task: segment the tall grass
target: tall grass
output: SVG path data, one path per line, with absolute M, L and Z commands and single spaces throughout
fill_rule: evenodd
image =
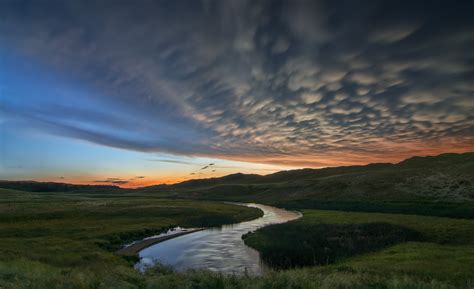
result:
M 78 268 L 63 270 L 35 262 L 22 260 L 18 260 L 14 262 L 6 263 L 0 262 L 0 279 L 2 288 L 9 289 L 62 289 L 69 288 L 92 289 L 111 288 L 118 289 L 125 288 L 188 289 L 286 289 L 294 288 L 303 289 L 355 289 L 370 288 L 379 289 L 453 289 L 457 287 L 435 279 L 424 280 L 406 275 L 381 275 L 352 271 L 343 271 L 321 272 L 316 269 L 292 270 L 281 272 L 271 272 L 261 277 L 228 275 L 224 275 L 207 271 L 190 271 L 177 273 L 167 268 L 160 267 L 156 270 L 152 269 L 145 274 L 141 274 L 131 269 L 124 267 Z
M 272 267 L 282 269 L 305 266 L 324 265 L 330 264 L 345 258 L 359 254 L 375 251 L 398 243 L 421 239 L 421 234 L 413 230 L 400 226 L 384 223 L 350 224 L 308 224 L 297 222 L 269 226 L 261 229 L 256 233 L 251 233 L 244 236 L 245 243 L 251 247 L 258 249 L 263 260 Z
M 468 220 L 421 216 L 393 214 L 307 210 L 303 210 L 303 218 L 289 223 L 267 227 L 248 235 L 245 242 L 260 251 L 264 260 L 277 268 L 306 265 L 334 263 L 328 266 L 319 267 L 318 272 L 360 272 L 382 276 L 409 276 L 426 281 L 435 279 L 445 281 L 460 288 L 471 288 L 466 285 L 473 283 L 474 275 L 474 220 Z

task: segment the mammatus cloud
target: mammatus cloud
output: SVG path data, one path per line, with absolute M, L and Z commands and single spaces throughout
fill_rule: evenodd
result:
M 27 57 L 63 73 L 69 78 L 96 92 L 93 99 L 104 106 L 80 108 L 65 105 L 63 109 L 34 97 L 21 102 L 8 95 L 3 110 L 11 122 L 33 124 L 36 129 L 109 146 L 148 152 L 161 151 L 184 155 L 207 156 L 255 162 L 317 166 L 398 160 L 409 155 L 468 150 L 474 148 L 474 21 L 470 2 L 383 1 L 379 2 L 338 1 L 251 1 L 105 2 L 69 2 L 42 5 L 37 2 L 15 3 L 6 1 L 0 4 L 1 17 L 0 38 L 2 49 Z

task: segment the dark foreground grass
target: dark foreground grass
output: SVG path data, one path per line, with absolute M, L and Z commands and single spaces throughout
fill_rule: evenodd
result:
M 145 274 L 141 274 L 129 268 L 123 267 L 89 268 L 77 268 L 67 271 L 35 262 L 19 260 L 14 262 L 0 263 L 0 279 L 3 283 L 2 287 L 6 289 L 31 288 L 118 288 L 194 289 L 287 289 L 291 288 L 308 289 L 341 289 L 345 288 L 358 289 L 366 288 L 379 289 L 442 289 L 469 288 L 464 286 L 457 287 L 451 284 L 436 279 L 424 280 L 413 276 L 392 274 L 384 275 L 354 270 L 332 269 L 327 270 L 319 268 L 291 270 L 279 272 L 271 272 L 261 277 L 224 275 L 205 271 L 190 271 L 182 273 L 176 273 L 168 269 L 159 268 L 150 270 Z
M 247 236 L 244 242 L 260 251 L 270 264 L 278 264 L 283 259 L 291 260 L 291 265 L 297 266 L 318 263 L 325 258 L 336 261 L 334 265 L 326 266 L 323 270 L 350 272 L 356 272 L 378 276 L 407 276 L 428 282 L 432 280 L 441 280 L 459 288 L 469 288 L 474 279 L 474 220 L 468 220 L 421 216 L 392 214 L 305 210 L 303 218 L 286 224 L 267 227 Z M 359 242 L 360 237 L 365 238 L 367 242 Z M 297 263 L 301 260 L 305 260 L 310 263 Z M 385 228 L 380 230 L 381 222 Z M 358 255 L 370 251 L 375 252 Z

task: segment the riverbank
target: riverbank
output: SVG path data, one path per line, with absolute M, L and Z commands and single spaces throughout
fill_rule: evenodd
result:
M 197 228 L 199 229 L 194 229 L 163 236 L 154 237 L 150 238 L 144 239 L 133 244 L 116 251 L 117 254 L 124 255 L 134 255 L 138 254 L 138 252 L 146 248 L 155 244 L 175 238 L 192 233 L 204 230 L 204 228 Z
M 253 203 L 232 203 L 235 205 L 254 208 L 261 210 L 264 216 L 248 221 L 240 222 L 231 225 L 227 225 L 205 229 L 199 232 L 157 244 L 139 252 L 140 261 L 134 267 L 141 271 L 144 271 L 158 263 L 169 266 L 175 270 L 182 272 L 190 269 L 195 270 L 208 270 L 231 275 L 262 275 L 266 272 L 268 268 L 262 264 L 259 253 L 245 245 L 242 236 L 248 233 L 272 224 L 279 224 L 300 218 L 302 213 L 288 211 L 283 209 L 265 205 Z

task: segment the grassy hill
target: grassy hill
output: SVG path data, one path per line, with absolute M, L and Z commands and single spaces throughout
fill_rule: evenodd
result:
M 449 153 L 436 156 L 414 157 L 407 159 L 396 164 L 384 163 L 378 163 L 358 166 L 335 167 L 319 169 L 304 169 L 284 171 L 266 175 L 248 174 L 237 173 L 218 178 L 198 179 L 191 180 L 171 185 L 160 185 L 145 187 L 133 190 L 121 189 L 117 186 L 91 185 L 77 185 L 61 183 L 26 181 L 0 181 L 0 188 L 36 192 L 125 193 L 153 193 L 170 197 L 191 198 L 270 201 L 275 199 L 284 200 L 314 199 L 337 200 L 345 199 L 356 200 L 389 200 L 394 201 L 418 199 L 445 201 L 474 201 L 474 152 L 459 154 Z
M 474 218 L 474 153 L 465 153 L 461 154 L 442 154 L 437 156 L 413 157 L 396 164 L 383 163 L 360 166 L 336 167 L 332 168 L 283 171 L 263 176 L 257 175 L 234 174 L 220 178 L 193 180 L 173 185 L 152 186 L 135 190 L 141 193 L 150 193 L 173 198 L 192 198 L 218 200 L 261 202 L 294 209 L 321 209 L 418 214 L 470 218 Z
M 120 194 L 185 199 L 197 199 L 260 202 L 293 209 L 321 209 L 355 211 L 399 213 L 411 214 L 445 216 L 461 218 L 474 218 L 474 152 L 459 154 L 452 153 L 435 156 L 409 158 L 396 164 L 380 163 L 358 166 L 337 167 L 318 169 L 306 169 L 283 171 L 267 175 L 246 174 L 238 173 L 218 178 L 196 179 L 172 185 L 162 185 L 133 189 L 122 189 L 112 186 L 90 186 L 55 183 L 23 182 L 14 182 L 0 181 L 0 188 L 9 188 L 19 190 L 41 192 L 50 191 L 87 194 L 102 196 L 110 196 Z
M 139 191 L 148 191 L 165 192 L 180 197 L 202 197 L 216 199 L 228 198 L 235 199 L 252 197 L 256 199 L 270 199 L 274 198 L 295 199 L 321 198 L 328 199 L 339 199 L 348 197 L 352 199 L 386 199 L 398 200 L 406 198 L 425 198 L 446 201 L 459 201 L 474 200 L 474 153 L 465 153 L 461 154 L 442 154 L 437 156 L 421 157 L 413 157 L 396 164 L 382 163 L 359 166 L 338 167 L 319 169 L 307 169 L 283 171 L 263 176 L 259 175 L 234 174 L 219 178 L 192 180 L 173 185 L 145 187 Z

